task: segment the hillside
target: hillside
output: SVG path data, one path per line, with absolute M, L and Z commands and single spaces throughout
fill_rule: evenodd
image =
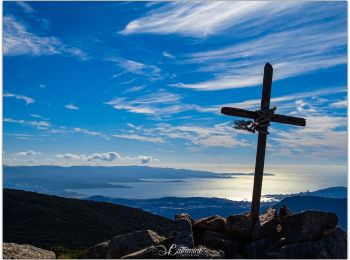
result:
M 81 249 L 101 242 L 107 240 L 116 235 L 146 229 L 151 229 L 162 235 L 169 235 L 173 228 L 173 221 L 141 210 L 124 206 L 108 203 L 74 199 L 70 199 L 17 190 L 7 189 L 3 189 L 3 207 L 4 216 L 3 223 L 4 231 L 3 238 L 4 242 L 27 243 L 38 247 L 57 251 L 57 248 L 63 248 L 73 250 Z
M 298 212 L 306 210 L 316 210 L 333 212 L 337 214 L 339 219 L 339 226 L 346 230 L 347 228 L 347 198 L 327 198 L 315 196 L 294 196 L 292 197 L 288 197 L 284 199 L 275 205 L 274 204 L 274 208 L 278 209 L 283 205 L 288 205 L 292 212 Z

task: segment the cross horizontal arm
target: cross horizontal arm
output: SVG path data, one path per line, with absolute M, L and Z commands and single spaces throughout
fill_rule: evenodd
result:
M 221 109 L 221 113 L 227 115 L 232 116 L 243 117 L 251 119 L 256 119 L 258 116 L 256 112 L 242 109 L 228 107 L 224 107 Z M 287 116 L 278 114 L 274 114 L 271 119 L 272 122 L 274 122 L 292 125 L 301 126 L 305 126 L 307 121 L 303 118 Z

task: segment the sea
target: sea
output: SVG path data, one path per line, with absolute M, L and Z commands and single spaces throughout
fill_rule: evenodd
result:
M 144 179 L 139 182 L 133 182 L 111 183 L 113 184 L 127 186 L 123 188 L 103 188 L 81 189 L 70 189 L 65 191 L 86 197 L 98 195 L 113 198 L 144 199 L 149 199 L 167 197 L 210 197 L 223 198 L 238 201 L 251 201 L 254 175 L 240 175 L 229 178 L 189 178 L 180 180 L 164 179 Z M 317 176 L 313 171 L 300 173 L 300 172 L 277 173 L 271 176 L 264 176 L 262 191 L 262 195 L 279 194 L 291 194 L 308 191 L 313 191 L 329 187 L 340 186 L 347 186 L 347 174 L 342 172 L 337 172 L 317 174 Z M 262 200 L 271 200 L 263 197 Z

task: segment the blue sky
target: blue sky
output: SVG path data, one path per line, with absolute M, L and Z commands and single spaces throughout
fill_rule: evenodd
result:
M 347 143 L 347 2 L 221 2 L 206 2 L 4 2 L 3 28 L 4 132 L 4 163 L 10 165 L 39 165 L 43 164 L 66 165 L 143 165 L 201 169 L 217 171 L 237 171 L 254 169 L 257 135 L 232 129 L 232 122 L 236 119 L 219 114 L 221 106 L 231 106 L 254 110 L 259 108 L 264 63 L 270 62 L 274 68 L 271 105 L 277 106 L 277 113 L 307 118 L 307 128 L 271 124 L 266 161 L 267 169 L 277 169 L 282 171 L 303 166 L 313 169 L 317 167 L 324 169 L 339 168 L 346 173 Z

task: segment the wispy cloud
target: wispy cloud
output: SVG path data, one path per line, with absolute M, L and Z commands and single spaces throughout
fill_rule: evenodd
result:
M 21 23 L 11 16 L 3 16 L 3 49 L 4 55 L 10 56 L 25 55 L 41 56 L 42 55 L 56 55 L 58 54 L 77 57 L 83 60 L 87 58 L 87 54 L 83 51 L 77 48 L 69 46 L 61 41 L 59 38 L 50 36 L 39 36 L 33 33 L 29 32 L 25 26 Z
M 142 85 L 140 86 L 135 86 L 128 88 L 124 91 L 122 92 L 125 93 L 130 93 L 137 92 L 145 88 L 147 86 Z
M 64 107 L 71 110 L 80 110 L 78 109 L 80 108 L 75 105 L 71 103 L 69 104 L 68 104 Z
M 228 28 L 233 27 L 248 27 L 246 23 L 253 18 L 255 19 L 254 26 L 267 23 L 262 19 L 269 20 L 267 17 L 279 15 L 279 13 L 288 8 L 290 8 L 291 4 L 278 5 L 278 3 L 273 4 L 266 2 L 241 2 L 220 1 L 216 2 L 178 2 L 168 3 L 147 13 L 144 17 L 139 18 L 129 23 L 120 33 L 124 34 L 143 33 L 170 34 L 180 34 L 188 36 L 201 37 L 219 33 Z M 257 19 L 261 13 L 269 14 L 260 19 Z
M 132 134 L 114 134 L 113 137 L 126 139 L 135 140 L 146 142 L 157 143 L 166 143 L 164 142 L 166 141 L 159 137 L 149 137 L 140 135 Z
M 16 94 L 7 92 L 2 96 L 7 97 L 14 98 L 18 100 L 22 100 L 27 104 L 25 105 L 31 104 L 35 102 L 34 99 L 31 98 L 27 96 L 21 95 Z
M 163 90 L 153 93 L 147 94 L 140 97 L 135 98 L 131 97 L 122 97 L 116 98 L 104 103 L 109 105 L 118 110 L 125 110 L 132 113 L 144 114 L 153 116 L 155 118 L 161 118 L 168 117 L 174 114 L 182 112 L 188 110 L 192 108 L 192 106 L 183 104 L 181 102 L 182 97 L 178 94 L 171 93 Z
M 341 100 L 331 103 L 330 106 L 336 108 L 346 108 L 347 106 L 347 100 L 345 99 L 346 100 Z
M 127 72 L 130 73 L 137 75 L 146 76 L 150 80 L 157 80 L 162 78 L 163 77 L 161 72 L 162 72 L 160 68 L 154 65 L 149 65 L 142 63 L 143 62 L 127 59 L 126 59 L 119 57 L 107 59 L 109 61 L 114 62 L 121 68 L 125 70 L 121 73 L 123 74 Z
M 9 118 L 4 118 L 3 122 L 12 123 L 23 125 L 31 126 L 35 127 L 39 129 L 47 129 L 50 125 L 50 123 L 45 121 L 34 121 L 20 120 Z
M 163 51 L 162 54 L 164 57 L 171 59 L 175 59 L 175 56 L 167 51 Z
M 20 1 L 16 1 L 15 3 L 26 13 L 30 13 L 34 12 L 34 10 L 28 3 Z
M 40 119 L 48 121 L 50 119 L 43 116 L 36 114 L 30 114 L 31 117 Z
M 231 127 L 228 123 L 216 125 L 211 127 L 209 126 L 187 125 L 173 125 L 165 123 L 155 124 L 155 127 L 151 128 L 145 128 L 139 127 L 135 128 L 140 135 L 149 137 L 154 138 L 154 137 L 161 138 L 167 142 L 170 140 L 175 140 L 177 139 L 182 140 L 189 141 L 190 145 L 194 145 L 196 147 L 208 148 L 211 147 L 224 147 L 229 148 L 236 147 L 249 146 L 250 144 L 245 140 L 241 139 L 237 139 Z
M 291 155 L 301 154 L 306 157 L 310 157 L 315 159 L 340 157 L 346 156 L 347 152 L 347 121 L 346 117 L 336 117 L 321 115 L 311 115 L 307 117 L 307 128 L 294 129 L 286 131 L 284 130 L 274 131 L 274 135 L 269 138 L 278 144 L 278 148 L 274 151 L 278 154 L 281 149 L 287 149 Z
M 190 54 L 187 63 L 199 64 L 199 71 L 209 73 L 213 73 L 213 78 L 205 81 L 190 83 L 181 83 L 171 84 L 171 86 L 191 89 L 208 91 L 228 89 L 250 87 L 261 85 L 264 64 L 267 60 L 274 66 L 274 81 L 279 80 L 300 75 L 311 73 L 318 70 L 328 68 L 347 63 L 347 58 L 346 54 L 347 34 L 344 24 L 337 22 L 330 22 L 322 24 L 309 26 L 291 30 L 269 34 L 243 43 L 237 43 L 227 47 L 215 50 Z M 283 50 L 283 52 L 279 52 L 275 50 Z
M 312 91 L 304 92 L 299 92 L 291 94 L 271 98 L 271 106 L 277 106 L 278 114 L 282 111 L 288 113 L 295 110 L 298 104 L 294 103 L 298 100 L 307 99 L 311 99 L 315 101 L 313 102 L 318 102 L 320 97 L 329 96 L 339 94 L 343 94 L 347 92 L 347 88 L 345 86 L 343 87 L 324 88 Z M 246 101 L 230 103 L 221 104 L 204 107 L 205 106 L 195 106 L 195 109 L 200 112 L 207 112 L 220 113 L 221 107 L 238 107 L 236 108 L 255 110 L 259 108 L 262 99 L 251 99 Z M 322 100 L 325 102 L 328 100 Z
M 101 137 L 107 140 L 111 140 L 110 139 L 107 135 L 100 133 L 102 132 L 93 131 L 81 128 L 73 128 L 73 131 L 76 133 L 81 133 L 85 135 L 96 136 Z

